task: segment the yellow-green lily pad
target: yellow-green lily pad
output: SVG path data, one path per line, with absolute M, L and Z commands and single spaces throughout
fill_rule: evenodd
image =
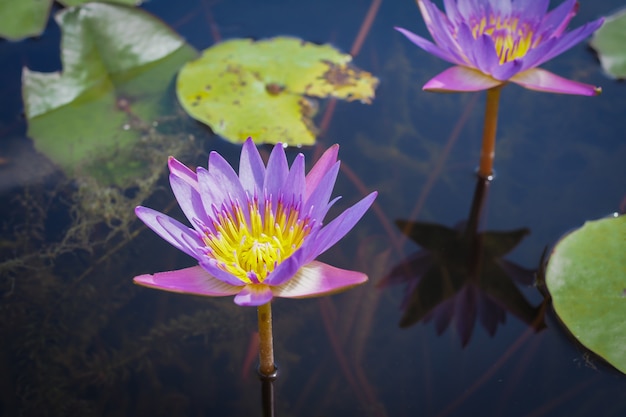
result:
M 311 145 L 315 142 L 316 130 L 312 118 L 315 112 L 315 104 L 308 97 L 333 97 L 350 101 L 358 100 L 364 103 L 371 103 L 379 80 L 371 74 L 355 67 L 351 63 L 352 57 L 328 45 L 319 45 L 291 37 L 277 37 L 263 40 L 235 39 L 220 43 L 204 51 L 201 57 L 185 65 L 180 71 L 177 82 L 177 95 L 184 109 L 194 118 L 210 126 L 215 133 L 234 143 L 242 143 L 248 137 L 252 137 L 256 143 L 284 143 L 288 145 Z
M 626 215 L 586 222 L 582 227 L 567 235 L 558 242 L 548 262 L 546 270 L 546 285 L 552 297 L 555 311 L 564 324 L 578 341 L 622 372 L 626 374 Z

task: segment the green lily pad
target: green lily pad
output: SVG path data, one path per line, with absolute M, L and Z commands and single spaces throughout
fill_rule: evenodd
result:
M 546 285 L 552 297 L 555 311 L 570 332 L 585 346 L 607 361 L 620 371 L 626 374 L 626 215 L 587 222 L 582 227 L 567 235 L 558 242 L 549 260 L 546 271 Z
M 621 79 L 626 78 L 626 8 L 608 17 L 602 26 L 594 34 L 589 45 L 597 51 L 602 66 L 606 73 L 615 78 Z
M 28 37 L 40 35 L 45 28 L 48 18 L 49 13 L 53 0 L 2 0 L 0 3 L 0 37 L 6 38 L 10 40 L 19 40 Z M 143 0 L 102 0 L 109 3 L 113 3 L 129 5 L 139 5 Z M 61 0 L 59 2 L 67 6 L 74 6 L 86 3 L 93 0 Z
M 2 0 L 0 3 L 0 37 L 15 41 L 32 36 L 36 36 L 42 33 L 45 27 L 53 0 Z
M 136 6 L 142 3 L 144 0 L 98 0 L 101 2 L 131 6 Z M 66 6 L 76 6 L 86 4 L 95 0 L 57 0 L 61 3 Z
M 124 184 L 126 180 L 142 173 L 142 167 L 136 156 L 136 147 L 154 119 L 173 110 L 173 96 L 168 100 L 168 87 L 181 65 L 196 55 L 196 51 L 160 20 L 140 9 L 104 3 L 90 3 L 83 6 L 61 10 L 55 17 L 62 30 L 61 54 L 64 68 L 62 73 L 42 73 L 23 69 L 23 95 L 28 123 L 28 135 L 33 139 L 36 149 L 45 154 L 69 175 L 89 174 L 104 184 Z
M 177 92 L 179 100 L 185 110 L 194 118 L 210 126 L 214 132 L 234 143 L 242 143 L 249 136 L 257 143 L 275 143 L 280 142 L 290 145 L 312 145 L 315 141 L 316 129 L 311 119 L 315 112 L 315 104 L 308 97 L 334 97 L 351 101 L 356 100 L 371 104 L 378 81 L 376 77 L 351 65 L 352 57 L 339 51 L 330 45 L 319 45 L 290 37 L 277 37 L 258 41 L 247 39 L 235 39 L 220 43 L 204 51 L 201 57 L 185 65 L 180 72 L 177 81 Z

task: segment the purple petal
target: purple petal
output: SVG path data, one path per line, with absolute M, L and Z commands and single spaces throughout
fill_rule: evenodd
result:
M 151 229 L 161 237 L 173 246 L 194 258 L 198 258 L 195 248 L 193 248 L 182 239 L 181 235 L 186 235 L 191 241 L 196 242 L 198 247 L 204 246 L 202 242 L 198 237 L 196 232 L 179 222 L 155 210 L 141 206 L 137 206 L 135 210 L 136 215 Z
M 428 29 L 435 43 L 442 51 L 446 51 L 448 56 L 453 58 L 453 63 L 461 64 L 465 62 L 465 55 L 463 50 L 459 45 L 457 38 L 457 31 L 454 24 L 432 3 L 430 1 L 426 2 L 417 2 Z
M 217 279 L 233 286 L 240 286 L 245 284 L 241 279 L 222 269 L 217 265 L 217 261 L 213 258 L 208 257 L 204 257 L 199 260 L 200 266 L 202 268 Z
M 209 296 L 226 296 L 236 294 L 241 290 L 242 286 L 233 286 L 223 282 L 215 278 L 198 266 L 177 270 L 137 276 L 133 280 L 136 284 L 157 289 L 173 292 Z
M 456 0 L 444 0 L 444 7 L 446 14 L 448 17 L 453 23 L 463 21 L 463 18 L 458 9 L 456 2 Z
M 486 15 L 491 16 L 493 15 L 498 16 L 506 17 L 510 16 L 513 8 L 510 0 L 488 0 L 487 5 L 490 7 Z
M 298 271 L 305 262 L 304 258 L 308 253 L 307 247 L 303 245 L 288 258 L 276 266 L 276 267 L 265 279 L 263 283 L 274 286 L 280 285 L 291 279 Z
M 282 144 L 276 144 L 274 147 L 270 155 L 267 166 L 263 187 L 267 195 L 272 195 L 273 199 L 276 199 L 282 188 L 288 175 L 289 169 L 287 159 Z
M 461 338 L 462 346 L 465 347 L 471 338 L 477 315 L 477 295 L 478 290 L 472 285 L 466 285 L 456 294 L 454 304 L 455 302 L 455 312 L 456 328 Z
M 603 24 L 604 20 L 605 19 L 601 18 L 595 21 L 587 23 L 584 25 L 570 32 L 569 32 L 558 38 L 554 45 L 542 58 L 537 61 L 535 65 L 539 65 L 568 50 L 589 36 Z
M 601 93 L 601 88 L 591 85 L 563 78 L 544 69 L 534 68 L 517 74 L 509 80 L 531 90 L 555 93 L 590 96 L 594 96 Z
M 578 8 L 578 4 L 577 0 L 567 0 L 546 14 L 543 19 L 539 29 L 539 33 L 546 36 L 557 37 L 561 35 L 565 30 L 570 21 L 575 15 Z
M 285 203 L 288 204 L 299 202 L 305 189 L 305 160 L 304 155 L 300 153 L 295 158 L 287 177 L 282 193 L 286 200 Z
M 500 65 L 499 57 L 496 51 L 495 45 L 492 37 L 488 35 L 483 34 L 470 45 L 468 47 L 473 53 L 473 61 L 475 64 L 477 69 L 481 70 L 483 73 L 493 75 L 493 72 L 497 70 Z
M 315 164 L 306 176 L 305 180 L 306 184 L 304 197 L 304 201 L 307 201 L 312 192 L 315 190 L 320 182 L 331 168 L 337 161 L 339 145 L 335 144 L 326 150 L 324 153 Z
M 351 207 L 347 209 L 325 227 L 321 229 L 315 243 L 316 246 L 314 258 L 324 252 L 347 234 L 360 219 L 371 205 L 377 196 L 377 192 L 373 192 Z
M 293 278 L 281 285 L 272 288 L 274 295 L 278 297 L 295 298 L 301 298 L 310 297 L 335 293 L 349 288 L 367 281 L 367 277 L 364 273 L 337 268 L 321 262 L 315 261 L 301 267 Z
M 501 65 L 496 66 L 491 73 L 492 77 L 498 80 L 503 81 L 507 80 L 522 70 L 523 66 L 523 59 L 516 59 L 505 63 Z
M 463 15 L 465 20 L 468 21 L 472 18 L 476 18 L 478 19 L 483 16 L 487 16 L 490 9 L 489 5 L 483 0 L 458 0 L 457 4 L 459 12 Z M 501 0 L 504 1 L 511 1 L 509 0 Z
M 239 171 L 239 179 L 244 189 L 253 197 L 256 191 L 260 191 L 262 189 L 265 176 L 265 167 L 261 157 L 252 139 L 253 138 L 248 138 L 243 145 L 240 158 Z
M 238 201 L 243 204 L 248 199 L 237 174 L 228 162 L 219 153 L 212 151 L 209 156 L 209 161 L 208 172 L 212 180 L 211 188 L 218 187 L 223 190 L 225 194 L 232 198 L 233 200 Z
M 523 17 L 524 20 L 528 22 L 530 20 L 536 20 L 536 22 L 540 22 L 546 14 L 547 10 L 549 6 L 549 0 L 517 0 L 512 2 L 512 9 L 511 14 L 515 16 Z
M 195 188 L 182 177 L 170 174 L 170 184 L 177 201 L 183 212 L 192 225 L 196 226 L 194 219 L 198 219 L 206 224 L 210 224 L 203 205 L 201 197 L 196 188 Z
M 398 31 L 406 37 L 413 43 L 427 52 L 439 58 L 451 63 L 456 64 L 460 64 L 462 63 L 446 50 L 445 50 L 429 41 L 403 28 L 397 27 L 393 27 Z
M 252 285 L 247 285 L 236 295 L 234 300 L 237 305 L 244 306 L 259 306 L 267 303 L 271 301 L 273 297 L 272 291 L 267 285 L 257 284 L 250 284 Z
M 176 159 L 172 155 L 168 159 L 168 165 L 171 175 L 178 177 L 195 189 L 197 191 L 199 190 L 197 176 L 195 172 L 194 172 L 185 165 Z
M 471 68 L 460 66 L 454 66 L 444 71 L 431 79 L 424 86 L 422 90 L 438 92 L 461 92 L 480 91 L 495 87 L 502 84 L 503 82 L 495 79 L 476 70 Z

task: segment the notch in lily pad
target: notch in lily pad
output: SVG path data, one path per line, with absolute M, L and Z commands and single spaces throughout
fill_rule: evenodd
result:
M 618 79 L 626 79 L 626 9 L 622 9 L 616 13 L 606 18 L 604 24 L 594 34 L 590 42 L 590 46 L 597 51 L 600 62 L 604 70 L 610 77 Z
M 352 57 L 327 44 L 319 45 L 292 37 L 277 37 L 257 41 L 250 39 L 236 39 L 225 41 L 205 50 L 200 58 L 187 64 L 181 69 L 177 81 L 177 96 L 185 111 L 193 118 L 209 126 L 217 134 L 234 143 L 242 143 L 251 136 L 257 144 L 281 142 L 291 146 L 310 145 L 315 143 L 317 129 L 312 120 L 318 105 L 312 98 L 333 97 L 349 101 L 359 101 L 370 104 L 373 99 L 378 80 L 375 76 L 352 65 Z
M 552 298 L 555 312 L 570 332 L 579 342 L 626 375 L 626 216 L 622 215 L 587 222 L 580 228 L 563 237 L 554 248 L 547 265 L 545 279 L 547 288 Z

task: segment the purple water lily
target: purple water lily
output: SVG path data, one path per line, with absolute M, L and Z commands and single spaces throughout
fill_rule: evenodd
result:
M 371 193 L 324 226 L 323 220 L 329 209 L 338 198 L 329 201 L 339 169 L 338 144 L 329 148 L 305 177 L 304 155 L 298 154 L 290 169 L 282 144 L 275 145 L 266 166 L 250 137 L 243 145 L 238 175 L 224 158 L 214 151 L 209 155 L 208 169 L 199 167 L 195 173 L 173 157 L 169 158 L 170 184 L 180 206 L 193 228 L 187 226 L 157 211 L 142 206 L 136 207 L 136 214 L 145 224 L 172 245 L 196 259 L 200 265 L 184 269 L 134 277 L 134 283 L 167 291 L 210 296 L 235 295 L 235 303 L 245 306 L 258 306 L 268 303 L 274 297 L 300 298 L 333 293 L 364 282 L 368 279 L 364 273 L 340 269 L 314 260 L 343 237 L 365 213 L 376 197 L 376 192 Z
M 528 89 L 549 92 L 592 96 L 601 93 L 601 88 L 560 77 L 548 71 L 536 67 L 569 49 L 587 37 L 602 25 L 603 18 L 588 23 L 570 32 L 565 32 L 568 23 L 576 13 L 578 5 L 576 0 L 568 0 L 547 13 L 549 0 L 444 0 L 445 15 L 430 0 L 416 0 L 424 20 L 435 44 L 403 28 L 396 28 L 412 42 L 429 53 L 456 65 L 440 73 L 425 84 L 423 90 L 442 92 L 460 92 L 486 90 L 510 82 L 516 83 Z

